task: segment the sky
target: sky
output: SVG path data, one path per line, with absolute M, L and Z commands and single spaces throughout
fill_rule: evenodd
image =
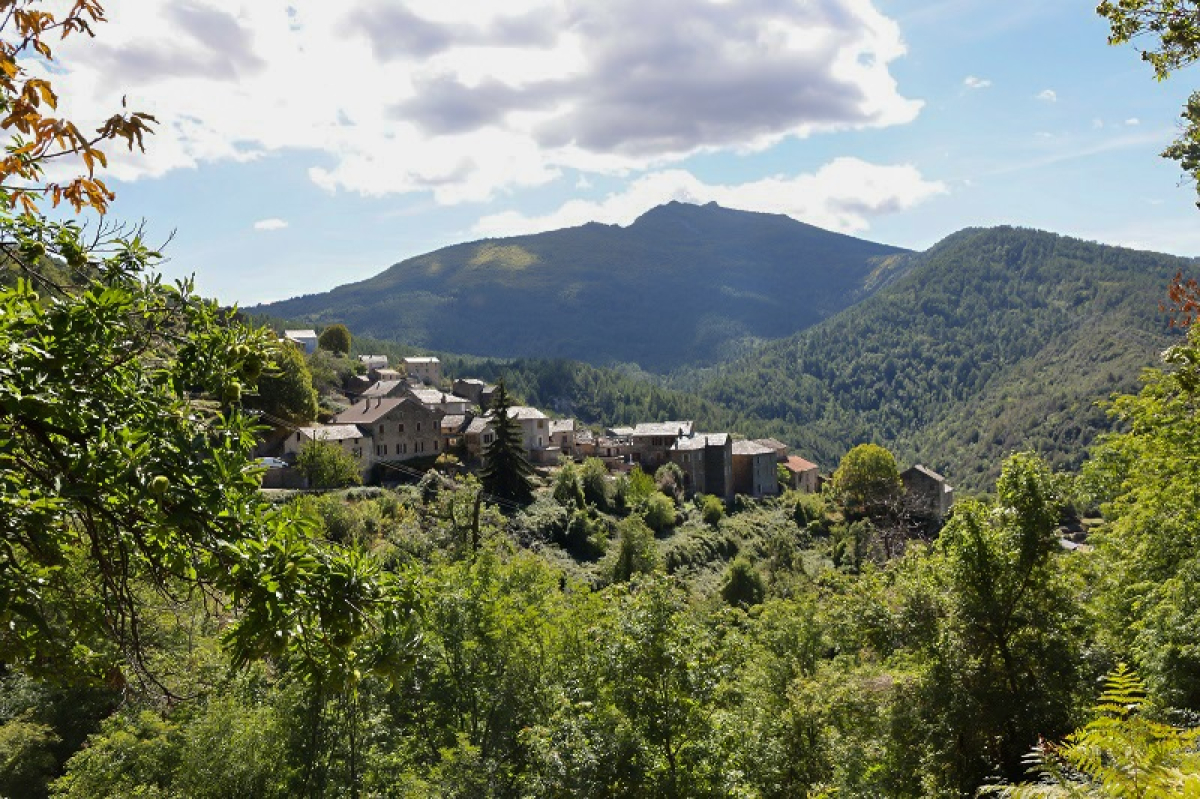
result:
M 200 292 L 245 307 L 363 280 L 406 258 L 464 241 L 537 232 L 596 221 L 626 225 L 650 208 L 673 199 L 781 214 L 831 230 L 920 251 L 963 227 L 1006 224 L 1039 228 L 1096 241 L 1189 256 L 1200 255 L 1200 212 L 1175 163 L 1156 156 L 1177 133 L 1179 112 L 1198 79 L 1192 68 L 1159 83 L 1133 47 L 1110 47 L 1092 0 L 453 0 L 111 0 L 95 38 L 71 37 L 56 47 L 52 76 L 65 115 L 83 123 L 102 120 L 122 106 L 151 113 L 160 121 L 143 154 L 110 143 L 111 220 L 143 225 L 151 245 L 165 244 L 163 272 L 172 279 L 193 274 Z

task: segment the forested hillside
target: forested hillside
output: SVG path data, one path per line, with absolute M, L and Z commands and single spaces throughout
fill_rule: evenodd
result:
M 327 292 L 249 309 L 308 324 L 343 322 L 358 333 L 438 350 L 502 357 L 570 358 L 597 364 L 632 363 L 663 373 L 686 363 L 712 362 L 738 353 L 751 340 L 787 336 L 842 310 L 894 277 L 902 262 L 894 258 L 904 250 L 825 231 L 787 217 L 672 202 L 649 211 L 627 227 L 595 224 L 534 235 L 461 244 L 401 262 L 376 277 Z
M 823 463 L 833 462 L 853 444 L 873 440 L 893 445 L 903 457 L 932 465 L 962 485 L 981 489 L 992 481 L 1006 452 L 1033 447 L 1057 467 L 1077 466 L 1097 431 L 1108 427 L 1107 415 L 1096 403 L 1116 392 L 1136 391 L 1137 376 L 1174 337 L 1159 307 L 1173 274 L 1191 264 L 1180 258 L 1099 245 L 1040 231 L 1001 227 L 960 231 L 917 257 L 908 275 L 867 300 L 812 329 L 782 341 L 766 344 L 753 354 L 720 369 L 683 373 L 671 382 L 746 417 L 745 425 L 791 440 Z

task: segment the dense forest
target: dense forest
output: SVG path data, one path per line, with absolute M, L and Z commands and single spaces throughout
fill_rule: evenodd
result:
M 767 343 L 751 355 L 715 370 L 679 374 L 667 385 L 689 390 L 736 413 L 750 429 L 774 434 L 797 445 L 819 462 L 832 463 L 857 442 L 878 441 L 893 447 L 907 459 L 930 464 L 964 486 L 983 490 L 995 479 L 1004 454 L 1020 449 L 1035 449 L 1056 467 L 1078 467 L 1096 434 L 1110 427 L 1102 402 L 1113 393 L 1136 390 L 1138 376 L 1178 334 L 1171 333 L 1168 316 L 1157 311 L 1173 275 L 1192 266 L 1186 259 L 1099 245 L 1040 231 L 997 228 L 961 231 L 922 254 L 904 278 L 829 321 L 786 340 Z

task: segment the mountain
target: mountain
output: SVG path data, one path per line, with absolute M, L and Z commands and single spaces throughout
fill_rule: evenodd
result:
M 712 363 L 744 350 L 747 342 L 791 335 L 848 307 L 897 277 L 905 250 L 833 233 L 782 216 L 673 202 L 650 210 L 627 227 L 593 223 L 552 232 L 456 245 L 398 263 L 373 278 L 319 293 L 247 310 L 316 326 L 342 321 L 355 333 L 440 350 L 487 356 L 568 358 L 595 363 L 633 363 L 661 373 L 685 364 Z
M 1039 231 L 1002 227 L 963 230 L 921 254 L 903 256 L 903 276 L 861 303 L 804 332 L 761 346 L 756 352 L 716 370 L 692 370 L 676 376 L 671 385 L 733 410 L 748 431 L 776 434 L 831 469 L 850 446 L 869 440 L 889 445 L 907 462 L 921 461 L 945 473 L 952 482 L 973 489 L 991 485 L 1003 457 L 1014 450 L 1035 448 L 1061 469 L 1078 465 L 1096 434 L 1110 426 L 1100 402 L 1115 392 L 1136 392 L 1140 370 L 1157 362 L 1160 351 L 1179 336 L 1158 308 L 1175 273 L 1195 266 L 1192 260 L 1101 245 Z

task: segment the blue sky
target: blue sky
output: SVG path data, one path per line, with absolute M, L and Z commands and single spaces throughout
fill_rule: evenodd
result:
M 624 225 L 656 203 L 680 199 L 779 213 L 870 239 L 922 250 L 962 227 L 1003 224 L 1030 226 L 1100 241 L 1185 255 L 1200 255 L 1200 214 L 1175 165 L 1155 155 L 1169 142 L 1196 75 L 1189 69 L 1159 84 L 1132 48 L 1112 48 L 1092 3 L 1063 0 L 873 0 L 608 0 L 604 4 L 571 0 L 386 1 L 143 0 L 111 6 L 95 41 L 68 42 L 58 53 L 63 71 L 55 78 L 70 115 L 103 118 L 127 96 L 130 107 L 153 111 L 162 122 L 143 155 L 115 154 L 110 184 L 118 193 L 112 216 L 145 221 L 152 243 L 169 238 L 167 275 L 194 274 L 203 292 L 245 306 L 362 280 L 407 257 L 460 241 L 556 228 L 593 219 Z

